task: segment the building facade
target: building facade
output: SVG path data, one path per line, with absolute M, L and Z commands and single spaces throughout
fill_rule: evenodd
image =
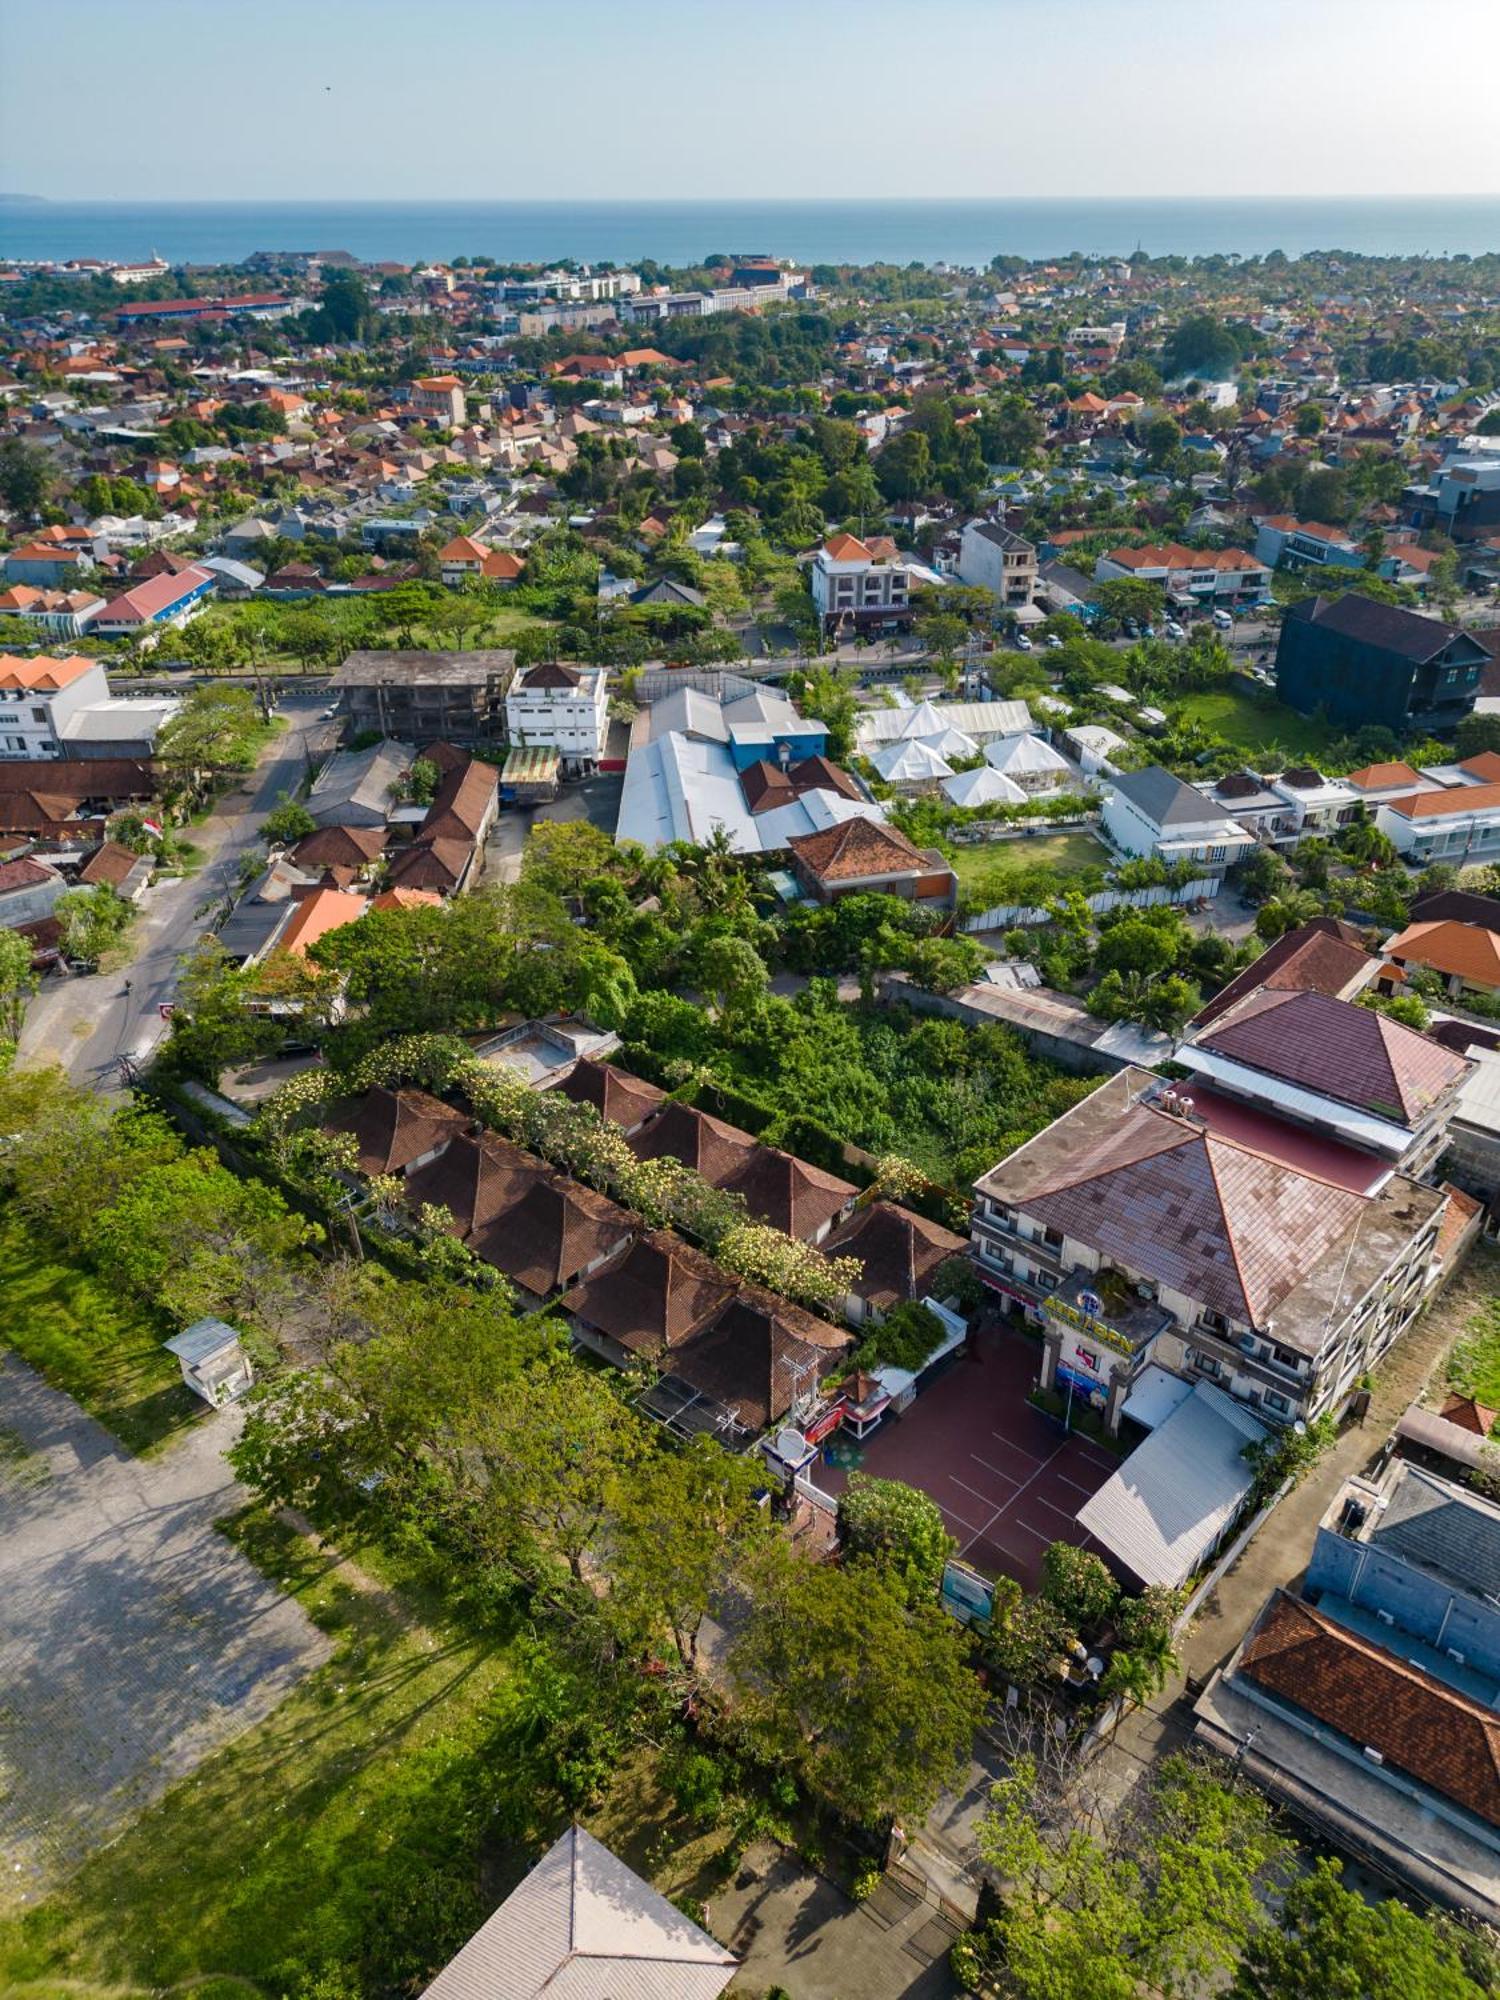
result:
M 1038 586 L 1038 559 L 1034 544 L 995 521 L 979 520 L 964 524 L 957 566 L 957 576 L 963 584 L 991 591 L 1002 610 L 1030 605 Z
M 1400 1175 L 1378 1174 L 1367 1191 L 1335 1184 L 1292 1161 L 1310 1158 L 1306 1146 L 1267 1153 L 1269 1119 L 1246 1145 L 1239 1120 L 1213 1119 L 1147 1071 L 1124 1070 L 976 1183 L 970 1240 L 979 1276 L 1044 1331 L 1043 1386 L 1082 1396 L 1116 1430 L 1148 1365 L 1220 1388 L 1276 1426 L 1343 1410 L 1362 1376 L 1409 1326 L 1424 1300 L 1446 1196 Z
M 1336 598 L 1318 596 L 1289 607 L 1283 621 L 1275 659 L 1279 698 L 1303 714 L 1324 711 L 1331 721 L 1354 728 L 1377 724 L 1398 733 L 1452 730 L 1472 709 L 1490 656 L 1475 638 L 1458 627 L 1352 593 Z
M 576 775 L 596 769 L 605 752 L 609 729 L 607 669 L 554 662 L 536 666 L 516 675 L 507 692 L 505 706 L 509 741 L 516 746 L 557 749 L 565 770 Z

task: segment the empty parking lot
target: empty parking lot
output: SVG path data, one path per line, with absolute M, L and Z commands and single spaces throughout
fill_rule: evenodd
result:
M 132 1459 L 112 1437 L 14 1357 L 0 1356 L 0 1906 L 31 1902 L 225 1741 L 267 1716 L 301 1676 L 328 1656 L 329 1644 L 292 1600 L 282 1597 L 211 1524 L 244 1499 L 221 1455 L 236 1422 L 233 1412 L 210 1414 L 173 1449 L 151 1460 Z

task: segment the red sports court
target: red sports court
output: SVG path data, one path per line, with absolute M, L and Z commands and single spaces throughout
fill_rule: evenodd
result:
M 1030 1591 L 1039 1585 L 1041 1555 L 1053 1540 L 1088 1546 L 1091 1538 L 1076 1524 L 1076 1512 L 1119 1466 L 1120 1458 L 1026 1403 L 1041 1360 L 1038 1344 L 1004 1324 L 981 1327 L 974 1344 L 975 1359 L 961 1353 L 900 1418 L 888 1419 L 861 1445 L 839 1432 L 828 1443 L 842 1464 L 822 1460 L 813 1470 L 816 1483 L 835 1494 L 842 1492 L 849 1469 L 905 1482 L 932 1495 L 965 1559 L 987 1574 L 1008 1573 Z

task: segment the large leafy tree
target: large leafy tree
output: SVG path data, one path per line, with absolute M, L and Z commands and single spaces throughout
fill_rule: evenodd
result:
M 946 1529 L 940 1510 L 930 1496 L 901 1482 L 853 1473 L 839 1501 L 837 1518 L 841 1539 L 850 1556 L 867 1558 L 885 1573 L 899 1580 L 911 1601 L 936 1598 L 947 1560 L 957 1545 Z
M 771 1530 L 760 1501 L 763 1473 L 755 1458 L 730 1454 L 712 1438 L 697 1437 L 684 1450 L 660 1450 L 622 1482 L 613 1497 L 614 1524 L 609 1557 L 617 1610 L 634 1622 L 648 1642 L 667 1640 L 683 1673 L 698 1675 L 700 1636 L 705 1618 L 726 1585 L 732 1567 Z
M 1003 1965 L 1004 1990 L 1016 2000 L 1172 2000 L 1208 1990 L 1231 1969 L 1265 1920 L 1262 1898 L 1280 1880 L 1290 1853 L 1261 1796 L 1183 1757 L 1168 1758 L 1138 1791 L 1135 1807 L 1093 1827 L 1067 1812 L 1040 1811 L 1042 1780 L 1034 1758 L 1019 1756 L 976 1829 L 980 1852 L 1005 1884 L 1002 1912 L 993 1922 L 988 1942 Z
M 753 1752 L 793 1771 L 837 1813 L 870 1826 L 891 1815 L 915 1822 L 964 1767 L 984 1706 L 983 1693 L 967 1662 L 967 1637 L 935 1602 L 908 1606 L 903 1584 L 866 1561 L 837 1566 L 812 1562 L 777 1540 L 746 1569 L 751 1608 L 728 1653 L 728 1669 L 735 1696 L 735 1719 Z
M 1252 1935 L 1230 1989 L 1232 2000 L 1302 2000 L 1313 1994 L 1324 2000 L 1447 2000 L 1479 2000 L 1500 1990 L 1500 1957 L 1484 1939 L 1430 1914 L 1419 1914 L 1393 1898 L 1373 1904 L 1343 1887 L 1341 1863 L 1324 1859 L 1289 1885 L 1279 1909 L 1279 1922 L 1265 1924 Z

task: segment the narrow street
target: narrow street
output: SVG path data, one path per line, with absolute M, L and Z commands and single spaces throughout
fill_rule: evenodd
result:
M 257 849 L 262 821 L 284 792 L 295 790 L 304 777 L 309 757 L 328 746 L 332 726 L 321 718 L 327 695 L 298 693 L 285 699 L 277 710 L 288 722 L 238 789 L 221 796 L 211 817 L 189 831 L 193 842 L 207 858 L 193 875 L 161 882 L 147 891 L 131 937 L 135 954 L 129 966 L 108 975 L 49 975 L 30 1005 L 20 1041 L 20 1054 L 28 1062 L 60 1064 L 76 1083 L 109 1094 L 121 1090 L 119 1058 L 144 1059 L 168 1031 L 161 1009 L 175 996 L 181 959 L 211 924 L 235 884 L 242 856 Z

